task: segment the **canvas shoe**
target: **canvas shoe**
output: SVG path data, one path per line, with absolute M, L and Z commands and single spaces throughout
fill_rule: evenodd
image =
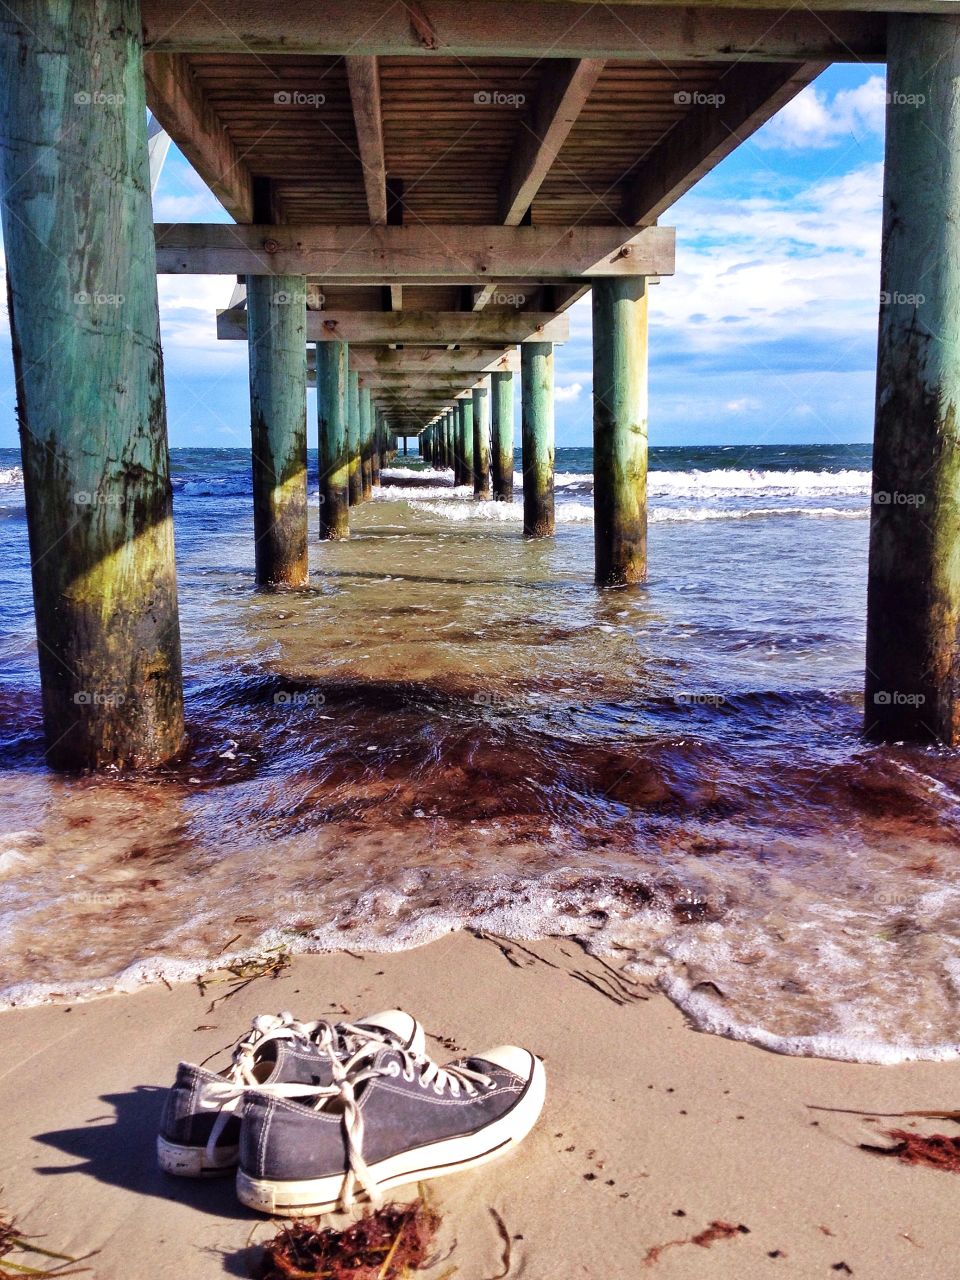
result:
M 276 1096 L 289 1097 L 332 1083 L 334 1062 L 355 1052 L 359 1044 L 393 1045 L 422 1054 L 425 1042 L 423 1028 L 415 1018 L 400 1009 L 365 1015 L 358 1023 L 300 1022 L 287 1013 L 256 1016 L 249 1033 L 235 1046 L 230 1066 L 220 1073 L 181 1061 L 174 1084 L 167 1095 L 157 1141 L 158 1162 L 164 1171 L 180 1176 L 199 1177 L 219 1174 L 233 1169 L 238 1162 L 241 1121 L 247 1091 L 254 1086 Z
M 332 1064 L 333 1083 L 316 1089 L 314 1101 L 298 1101 L 254 1089 L 247 1097 L 236 1191 L 241 1202 L 264 1213 L 285 1216 L 318 1214 L 350 1206 L 357 1191 L 379 1204 L 383 1191 L 477 1166 L 507 1153 L 529 1133 L 541 1112 L 545 1094 L 544 1065 L 526 1049 L 508 1045 L 440 1067 L 424 1054 L 372 1042 L 360 1046 L 350 1059 Z

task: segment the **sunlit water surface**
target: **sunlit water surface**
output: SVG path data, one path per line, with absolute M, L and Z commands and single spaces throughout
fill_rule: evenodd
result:
M 598 591 L 592 584 L 591 451 L 559 450 L 557 538 L 525 543 L 518 507 L 479 503 L 444 476 L 395 467 L 379 497 L 353 514 L 349 543 L 319 544 L 313 499 L 310 590 L 264 594 L 253 589 L 249 456 L 239 451 L 173 451 L 176 528 L 189 735 L 182 761 L 141 777 L 57 777 L 44 768 L 23 497 L 16 452 L 0 450 L 0 633 L 0 989 L 6 1004 L 88 993 L 194 974 L 218 957 L 283 945 L 292 950 L 407 947 L 465 926 L 521 937 L 572 934 L 658 984 L 701 1026 L 788 1051 L 881 1061 L 960 1054 L 960 758 L 952 752 L 866 745 L 860 740 L 869 464 L 864 447 L 656 450 L 651 478 L 650 581 L 641 589 Z

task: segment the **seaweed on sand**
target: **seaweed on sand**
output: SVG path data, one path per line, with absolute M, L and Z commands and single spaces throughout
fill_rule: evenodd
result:
M 207 1012 L 212 1013 L 217 1005 L 237 994 L 253 982 L 264 977 L 277 978 L 290 967 L 291 957 L 288 948 L 282 945 L 265 950 L 259 955 L 221 966 L 214 975 L 197 976 L 196 983 L 201 995 L 205 995 L 209 985 L 228 983 L 228 990 L 211 1001 Z M 222 973 L 225 977 L 216 976 Z
M 258 1273 L 260 1280 L 401 1280 L 434 1261 L 430 1248 L 441 1219 L 434 1209 L 421 1200 L 405 1205 L 390 1204 L 367 1214 L 341 1231 L 330 1227 L 319 1231 L 306 1220 L 297 1220 L 286 1226 L 264 1246 L 264 1256 Z
M 960 1173 L 960 1139 L 939 1134 L 927 1136 L 902 1130 L 889 1130 L 883 1135 L 893 1142 L 894 1146 L 884 1147 L 862 1143 L 861 1149 L 877 1154 L 897 1157 L 902 1163 L 951 1172 Z
M 34 1242 L 39 1238 L 23 1235 L 12 1218 L 0 1211 L 0 1280 L 20 1280 L 24 1277 L 47 1278 L 74 1276 L 89 1271 L 89 1268 L 75 1266 L 94 1254 L 77 1257 L 47 1249 Z M 10 1254 L 32 1255 L 36 1259 L 47 1259 L 53 1265 L 32 1265 L 14 1260 Z

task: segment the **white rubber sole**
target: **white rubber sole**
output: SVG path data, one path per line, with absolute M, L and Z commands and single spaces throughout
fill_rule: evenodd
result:
M 157 1154 L 159 1166 L 164 1172 L 181 1177 L 200 1178 L 221 1176 L 234 1170 L 239 1162 L 239 1146 L 218 1147 L 213 1162 L 208 1157 L 205 1147 L 182 1146 L 170 1142 L 159 1136 L 157 1140 Z
M 523 1096 L 509 1113 L 477 1133 L 444 1140 L 407 1151 L 369 1166 L 378 1187 L 384 1191 L 476 1167 L 502 1157 L 519 1145 L 536 1123 L 544 1104 L 546 1080 L 542 1063 L 531 1055 L 533 1062 L 531 1077 Z M 337 1207 L 343 1181 L 342 1175 L 299 1181 L 276 1181 L 254 1178 L 239 1168 L 237 1175 L 237 1195 L 242 1204 L 265 1214 L 286 1217 L 331 1213 Z M 358 1191 L 357 1199 L 366 1198 Z

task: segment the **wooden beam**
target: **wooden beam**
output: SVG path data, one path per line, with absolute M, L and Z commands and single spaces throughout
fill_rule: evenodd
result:
M 364 179 L 370 222 L 375 225 L 385 225 L 387 221 L 386 167 L 382 118 L 379 70 L 376 56 L 348 56 L 345 60 L 357 139 Z
M 630 233 L 619 226 L 523 227 L 425 225 L 366 227 L 325 225 L 238 225 L 193 223 L 156 225 L 157 269 L 160 274 L 308 275 L 332 282 L 343 279 L 381 283 L 396 279 L 463 281 L 546 280 L 556 278 L 674 274 L 674 234 L 671 228 L 649 227 Z
M 602 71 L 604 64 L 600 59 L 563 59 L 546 62 L 540 89 L 534 101 L 528 118 L 523 121 L 501 189 L 499 201 L 499 219 L 505 226 L 519 226 L 540 188 Z
M 496 371 L 513 372 L 519 370 L 519 351 L 514 347 L 505 351 L 501 348 L 481 348 L 465 347 L 452 350 L 417 347 L 399 349 L 383 348 L 374 349 L 352 346 L 350 355 L 351 367 L 356 368 L 362 377 L 396 378 L 439 375 L 480 375 Z M 308 352 L 308 364 L 312 364 L 316 356 L 311 348 Z
M 650 224 L 660 217 L 673 203 L 822 72 L 824 63 L 791 65 L 743 63 L 728 71 L 711 90 L 710 99 L 722 96 L 723 102 L 708 101 L 692 105 L 686 117 L 669 131 L 636 169 L 623 197 L 622 216 L 627 225 Z
M 502 345 L 545 340 L 562 343 L 569 339 L 569 316 L 545 312 L 490 313 L 477 315 L 467 312 L 325 312 L 307 311 L 306 342 L 329 341 L 349 342 L 352 350 L 354 345 L 380 346 L 393 343 L 417 346 L 437 346 L 447 344 Z M 247 340 L 247 313 L 243 308 L 217 312 L 217 337 L 222 340 Z
M 407 4 L 384 5 L 383 0 L 327 0 L 321 5 L 304 5 L 298 0 L 272 0 L 271 4 L 253 5 L 247 0 L 223 0 L 216 7 L 191 0 L 141 0 L 146 47 L 161 52 L 369 56 L 589 58 L 656 61 L 883 61 L 886 45 L 886 19 L 883 14 L 863 11 L 831 12 L 827 21 L 811 9 L 836 10 L 837 3 L 818 0 L 804 6 L 768 3 L 767 10 L 748 7 L 693 7 L 667 3 L 631 6 L 589 5 L 563 0 L 430 0 L 429 11 Z M 951 3 L 939 11 L 956 12 Z
M 252 185 L 250 173 L 238 150 L 197 84 L 185 57 L 178 54 L 149 53 L 144 56 L 144 74 L 148 107 L 227 211 L 239 222 L 250 222 L 253 218 Z

